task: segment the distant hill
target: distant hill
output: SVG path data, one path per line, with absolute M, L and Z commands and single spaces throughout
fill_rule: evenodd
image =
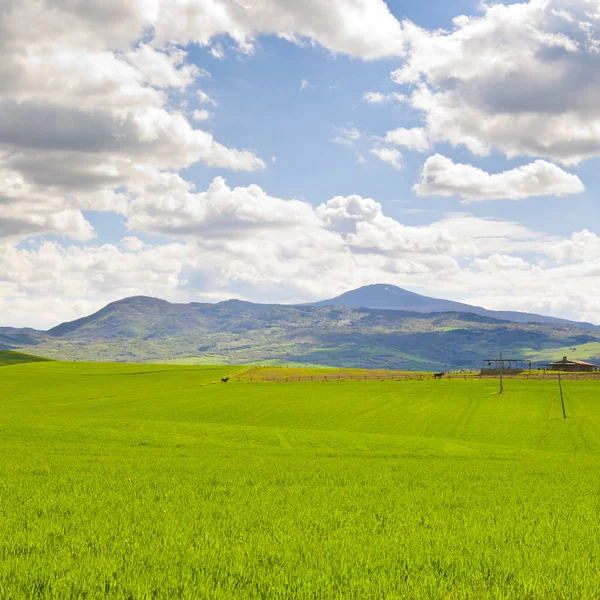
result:
M 437 312 L 456 312 L 471 313 L 482 316 L 518 323 L 560 323 L 572 325 L 583 328 L 594 329 L 598 327 L 590 323 L 570 321 L 565 319 L 531 313 L 511 311 L 495 311 L 463 303 L 447 300 L 434 298 L 418 294 L 393 285 L 383 284 L 375 284 L 353 290 L 331 299 L 313 303 L 317 306 L 339 306 L 394 310 L 400 310 L 426 313 Z
M 60 325 L 46 332 L 0 327 L 0 348 L 29 352 L 56 359 L 142 362 L 182 361 L 188 364 L 241 364 L 250 363 L 327 365 L 340 367 L 385 368 L 416 370 L 447 370 L 480 367 L 484 359 L 497 356 L 501 350 L 512 356 L 544 361 L 553 356 L 568 356 L 593 362 L 600 361 L 600 330 L 566 322 L 528 323 L 509 321 L 464 311 L 423 312 L 423 303 L 420 311 L 321 305 L 266 305 L 232 300 L 215 304 L 176 304 L 150 297 L 131 297 L 112 303 L 92 315 Z

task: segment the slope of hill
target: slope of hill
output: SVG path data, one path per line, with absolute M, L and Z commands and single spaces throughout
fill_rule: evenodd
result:
M 330 306 L 300 306 L 262 305 L 234 300 L 213 304 L 175 304 L 149 297 L 133 297 L 112 303 L 93 315 L 41 332 L 0 329 L 0 340 L 11 348 L 26 351 L 35 345 L 35 354 L 68 360 L 139 361 L 182 361 L 193 364 L 288 363 L 367 368 L 387 368 L 417 370 L 444 370 L 479 367 L 483 359 L 496 356 L 501 351 L 509 352 L 512 356 L 545 359 L 550 353 L 595 360 L 600 348 L 600 331 L 583 329 L 564 323 L 515 323 L 464 312 L 429 313 Z
M 458 302 L 434 298 L 414 293 L 393 285 L 383 284 L 375 284 L 352 290 L 334 298 L 315 303 L 316 306 L 339 306 L 384 309 L 402 310 L 427 313 L 434 312 L 456 312 L 471 313 L 483 316 L 520 323 L 562 323 L 588 329 L 598 328 L 594 324 L 583 322 L 576 322 L 554 317 L 514 311 L 496 311 Z
M 3 350 L 5 351 L 0 351 L 0 366 L 5 366 L 28 363 L 37 362 L 47 362 L 49 359 L 42 357 L 32 355 L 19 352 L 9 351 Z

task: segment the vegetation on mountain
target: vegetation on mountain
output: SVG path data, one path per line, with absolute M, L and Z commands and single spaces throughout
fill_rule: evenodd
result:
M 42 332 L 0 329 L 0 343 L 6 348 L 29 352 L 56 359 L 74 360 L 146 362 L 182 361 L 191 364 L 287 364 L 436 371 L 480 367 L 483 359 L 495 356 L 502 350 L 516 357 L 526 357 L 542 361 L 556 356 L 575 355 L 581 359 L 597 360 L 600 355 L 600 329 L 583 329 L 563 323 L 514 323 L 468 313 L 427 313 L 330 306 L 301 306 L 263 305 L 231 300 L 217 304 L 172 304 L 162 300 L 144 297 L 134 297 L 113 303 L 92 315 Z

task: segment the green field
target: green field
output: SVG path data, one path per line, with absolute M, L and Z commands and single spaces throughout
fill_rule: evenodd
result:
M 599 598 L 600 589 L 600 382 L 564 382 L 568 419 L 563 421 L 557 382 L 509 380 L 504 397 L 497 395 L 497 382 L 482 380 L 288 383 L 218 382 L 237 368 L 41 362 L 0 367 L 0 599 L 187 599 L 220 598 L 367 599 Z

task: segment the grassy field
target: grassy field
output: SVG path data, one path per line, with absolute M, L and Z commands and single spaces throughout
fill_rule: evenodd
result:
M 564 387 L 568 419 L 563 421 L 556 382 L 511 380 L 503 397 L 496 395 L 496 382 L 483 380 L 268 383 L 244 382 L 216 383 L 237 368 L 42 362 L 0 368 L 0 599 L 332 598 L 481 599 L 596 598 L 600 596 L 600 391 L 599 382 L 566 382 Z

